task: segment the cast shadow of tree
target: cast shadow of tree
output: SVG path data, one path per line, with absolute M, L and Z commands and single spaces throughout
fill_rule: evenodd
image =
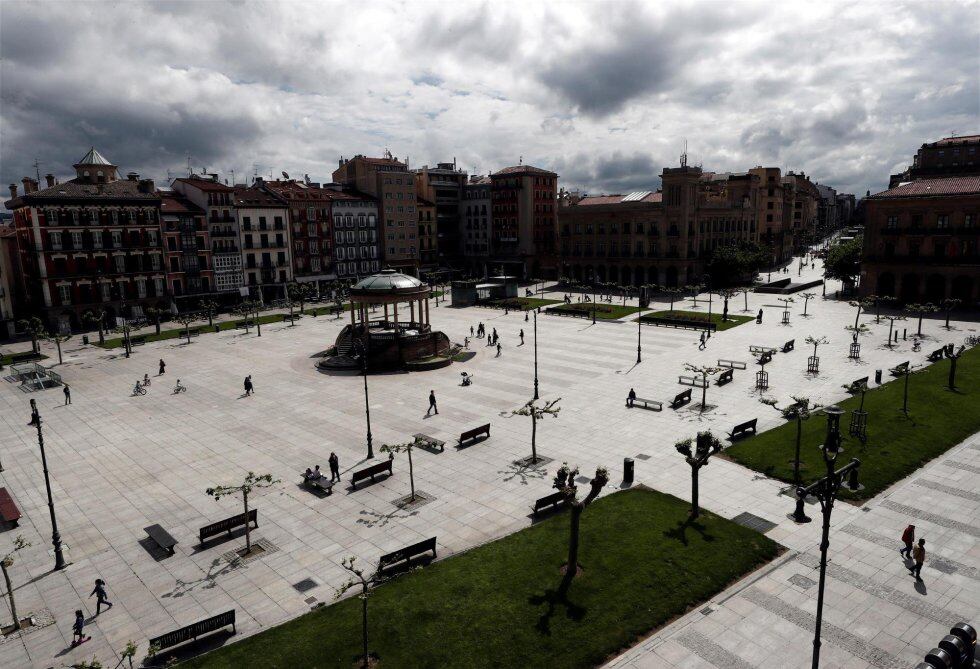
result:
M 170 592 L 160 595 L 165 598 L 178 598 L 193 591 L 199 587 L 206 589 L 211 589 L 217 586 L 216 582 L 218 577 L 229 573 L 240 565 L 237 563 L 226 563 L 222 558 L 215 558 L 211 563 L 206 574 L 196 580 L 188 581 L 177 579 L 174 588 Z
M 357 519 L 356 523 L 364 525 L 367 527 L 384 527 L 394 520 L 406 519 L 418 515 L 419 511 L 414 511 L 403 514 L 401 508 L 388 513 L 380 513 L 370 510 L 361 510 L 360 514 L 362 518 Z
M 575 622 L 581 621 L 587 613 L 588 609 L 568 600 L 568 587 L 560 585 L 558 589 L 546 589 L 543 594 L 530 596 L 527 601 L 535 607 L 547 603 L 547 608 L 542 614 L 535 625 L 535 629 L 544 636 L 551 636 L 550 624 L 559 607 L 563 607 L 567 618 Z
M 686 547 L 688 544 L 687 531 L 689 528 L 695 531 L 706 542 L 711 542 L 715 540 L 715 537 L 707 532 L 706 528 L 703 524 L 689 518 L 677 524 L 675 528 L 667 530 L 663 533 L 666 538 L 678 541 Z
M 546 478 L 547 474 L 547 470 L 540 464 L 523 464 L 516 462 L 511 462 L 505 470 L 498 470 L 498 473 L 504 475 L 504 481 L 509 482 L 518 478 L 522 485 L 528 485 L 529 480 L 538 480 Z

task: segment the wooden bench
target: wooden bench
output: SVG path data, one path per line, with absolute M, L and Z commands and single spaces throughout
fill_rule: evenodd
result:
M 910 363 L 906 361 L 894 367 L 889 370 L 891 375 L 896 377 L 904 375 L 907 371 Z
M 772 351 L 764 351 L 760 356 L 758 360 L 758 364 L 763 365 L 770 363 L 772 361 L 773 353 Z
M 795 348 L 795 340 L 790 340 L 783 345 L 782 350 L 783 353 L 787 353 L 793 351 Z
M 146 335 L 141 335 L 139 336 L 133 336 L 129 337 L 131 346 L 140 346 L 146 343 Z
M 0 518 L 7 522 L 12 523 L 13 527 L 18 527 L 19 519 L 23 516 L 6 488 L 0 488 Z
M 757 430 L 756 426 L 757 424 L 757 419 L 753 419 L 737 425 L 736 425 L 729 434 L 730 441 L 735 441 L 744 436 L 747 432 L 751 431 L 752 434 L 756 434 Z
M 178 541 L 174 538 L 159 524 L 155 524 L 143 529 L 155 543 L 162 548 L 167 550 L 172 555 L 176 554 L 174 548 Z
M 255 323 L 252 321 L 247 322 L 243 320 L 244 321 L 236 321 L 234 327 L 237 329 L 247 329 L 247 327 L 254 327 Z
M 749 349 L 750 353 L 755 354 L 775 353 L 776 349 L 771 347 L 752 345 L 750 345 Z
M 744 370 L 747 368 L 747 364 L 744 362 L 731 360 L 719 359 L 717 363 L 719 367 L 726 367 L 730 369 L 737 369 Z
M 720 374 L 717 381 L 717 385 L 720 386 L 727 384 L 733 380 L 733 373 L 734 371 L 731 367 Z
M 693 376 L 679 376 L 678 382 L 679 384 L 698 388 L 704 388 L 706 385 L 706 380 L 701 377 Z
M 946 351 L 945 347 L 943 347 L 934 351 L 927 356 L 927 360 L 931 362 L 936 362 L 942 359 Z
M 302 475 L 304 486 L 312 490 L 322 492 L 329 496 L 332 494 L 332 489 L 335 482 L 329 480 L 321 474 L 319 478 L 310 478 L 306 476 L 304 471 Z
M 465 431 L 461 433 L 457 444 L 462 447 L 466 441 L 474 440 L 481 435 L 486 435 L 487 439 L 490 435 L 490 425 L 489 423 L 476 428 Z
M 425 540 L 380 557 L 378 568 L 382 571 L 397 563 L 404 562 L 409 563 L 413 557 L 427 553 L 432 551 L 432 559 L 437 558 L 436 547 L 436 536 Z
M 359 482 L 365 479 L 370 478 L 373 483 L 375 480 L 375 476 L 385 472 L 391 477 L 393 473 L 392 465 L 393 461 L 393 456 L 387 460 L 374 464 L 357 471 L 352 474 L 351 484 L 355 489 Z
M 691 401 L 691 388 L 677 394 L 670 404 L 671 408 L 676 409 L 687 404 Z
M 237 633 L 235 622 L 235 610 L 230 610 L 149 640 L 149 645 L 159 650 L 169 648 L 221 629 L 230 625 L 233 634 Z
M 632 402 L 632 406 L 636 406 L 638 404 L 642 406 L 642 408 L 649 409 L 655 411 L 662 411 L 662 402 L 644 398 L 636 397 Z
M 247 518 L 245 513 L 238 514 L 236 515 L 200 528 L 199 533 L 199 540 L 202 545 L 207 538 L 226 532 L 230 535 L 232 529 L 250 523 L 254 523 L 256 528 L 258 527 L 257 518 L 257 509 L 250 509 Z
M 419 446 L 430 449 L 437 449 L 442 453 L 444 450 L 445 442 L 422 433 L 415 433 L 413 436 Z
M 532 515 L 537 515 L 540 511 L 549 507 L 557 508 L 566 502 L 568 497 L 564 492 L 560 491 L 545 496 L 536 500 L 532 510 Z

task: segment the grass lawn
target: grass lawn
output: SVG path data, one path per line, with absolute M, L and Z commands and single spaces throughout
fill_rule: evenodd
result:
M 641 319 L 645 321 L 648 318 L 658 317 L 665 318 L 695 318 L 696 320 L 704 322 L 708 316 L 707 311 L 703 312 L 676 310 L 670 311 L 668 310 L 642 314 Z M 724 331 L 754 320 L 754 317 L 729 314 L 728 321 L 722 322 L 722 314 L 713 312 L 709 321 L 717 325 L 717 331 Z
M 26 362 L 39 362 L 42 360 L 47 359 L 48 356 L 39 353 L 35 354 L 30 351 L 19 353 L 0 355 L 0 363 L 4 366 Z
M 523 297 L 515 297 L 496 300 L 481 306 L 489 306 L 501 309 L 505 308 L 517 310 L 524 310 L 533 309 L 559 303 L 559 300 Z
M 631 489 L 599 499 L 582 515 L 580 563 L 584 571 L 576 578 L 564 600 L 556 593 L 567 548 L 568 514 L 563 513 L 507 537 L 408 574 L 379 587 L 369 599 L 369 649 L 380 657 L 380 667 L 402 668 L 485 667 L 583 668 L 596 666 L 653 629 L 710 597 L 728 584 L 778 554 L 778 544 L 758 533 L 704 511 L 696 524 L 687 524 L 689 503 L 649 489 Z M 350 667 L 361 649 L 361 601 L 354 596 L 181 665 L 187 667 L 236 668 L 248 666 L 304 668 Z
M 621 318 L 637 312 L 640 308 L 632 306 L 627 306 L 605 303 L 596 303 L 596 319 L 612 320 Z M 592 314 L 592 303 L 575 303 L 571 304 L 563 304 L 557 307 L 553 307 L 548 310 L 559 313 L 564 312 L 584 312 L 587 318 L 591 318 Z
M 904 378 L 900 377 L 870 391 L 866 395 L 864 408 L 868 413 L 867 444 L 847 434 L 851 411 L 859 408 L 860 396 L 851 397 L 838 405 L 849 413 L 840 418 L 845 451 L 838 459 L 842 466 L 854 456 L 862 461 L 859 478 L 865 488 L 855 494 L 842 489 L 841 496 L 856 499 L 869 499 L 980 429 L 980 347 L 965 352 L 958 362 L 955 393 L 946 388 L 950 363 L 946 360 L 933 364 L 909 378 L 909 416 L 902 414 Z M 723 452 L 733 460 L 750 468 L 787 482 L 792 481 L 792 461 L 795 449 L 796 427 L 794 420 L 783 425 L 737 443 Z M 806 483 L 823 476 L 827 473 L 819 449 L 826 435 L 826 419 L 821 413 L 804 422 L 801 447 L 801 476 Z M 773 410 L 760 405 L 759 413 Z M 842 379 L 842 384 L 855 379 Z

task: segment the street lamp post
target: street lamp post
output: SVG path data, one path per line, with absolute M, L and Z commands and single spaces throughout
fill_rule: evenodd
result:
M 638 316 L 637 320 L 638 326 L 637 353 L 637 364 L 641 363 L 641 344 L 642 322 L 642 296 L 640 297 L 641 303 L 639 306 Z
M 812 669 L 819 669 L 820 640 L 824 596 L 831 513 L 839 490 L 846 485 L 848 489 L 854 491 L 859 490 L 858 475 L 860 460 L 854 458 L 845 466 L 835 471 L 834 466 L 840 451 L 840 418 L 845 412 L 837 406 L 831 406 L 824 409 L 828 418 L 827 437 L 821 450 L 826 465 L 827 475 L 809 486 L 797 488 L 797 505 L 798 509 L 804 499 L 811 495 L 815 496 L 819 501 L 823 518 L 818 596 L 813 646 Z
M 368 451 L 367 455 L 368 459 L 374 458 L 370 417 L 369 396 L 367 378 L 367 357 L 367 346 L 360 342 L 357 347 L 360 351 L 362 362 L 362 371 L 365 402 L 365 409 L 367 432 L 367 441 Z
M 51 489 L 48 468 L 47 468 L 42 429 L 42 421 L 36 405 L 36 400 L 30 399 L 32 415 L 30 424 L 36 427 L 41 455 L 50 515 L 52 527 L 52 541 L 56 561 L 54 571 L 64 569 L 67 565 L 64 558 L 60 534 L 58 530 L 56 516 Z
M 538 365 L 537 348 L 537 310 L 533 310 L 534 320 L 533 324 L 534 344 L 534 398 L 535 400 L 539 399 Z

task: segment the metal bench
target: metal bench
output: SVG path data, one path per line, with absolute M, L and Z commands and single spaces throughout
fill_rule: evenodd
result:
M 537 515 L 542 510 L 550 507 L 557 508 L 566 502 L 569 497 L 563 492 L 559 491 L 545 496 L 536 500 L 532 511 L 532 515 Z
M 394 475 L 392 466 L 393 460 L 393 454 L 388 460 L 374 464 L 357 471 L 352 474 L 351 485 L 354 489 L 359 482 L 365 479 L 370 478 L 373 483 L 375 480 L 375 476 L 386 472 L 390 476 Z
M 379 571 L 383 571 L 392 565 L 402 562 L 410 563 L 413 557 L 427 553 L 432 551 L 432 559 L 437 558 L 436 545 L 436 536 L 425 540 L 388 554 L 382 555 L 379 560 Z
M 679 376 L 678 383 L 684 385 L 699 388 L 703 388 L 707 386 L 707 382 L 703 377 L 689 376 Z
M 632 401 L 632 406 L 641 405 L 643 408 L 655 411 L 662 411 L 662 402 L 645 398 L 636 397 Z
M 321 474 L 319 478 L 310 478 L 306 476 L 304 471 L 302 475 L 304 486 L 312 490 L 322 492 L 329 496 L 332 494 L 332 489 L 335 482 L 329 480 Z
M 733 380 L 733 374 L 734 370 L 731 368 L 729 368 L 720 374 L 717 381 L 717 385 L 720 386 L 727 384 Z
M 481 435 L 485 435 L 488 439 L 490 435 L 490 424 L 488 423 L 477 428 L 465 431 L 461 433 L 457 444 L 462 447 L 466 441 L 474 440 Z
M 946 347 L 944 347 L 934 351 L 927 356 L 927 360 L 931 362 L 936 362 L 942 359 L 946 351 Z
M 232 529 L 245 525 L 249 523 L 254 523 L 256 528 L 258 527 L 257 518 L 257 509 L 250 509 L 248 514 L 242 513 L 203 527 L 199 529 L 199 540 L 202 545 L 209 537 L 226 532 L 230 535 Z
M 795 348 L 795 340 L 790 340 L 783 345 L 782 350 L 783 353 L 787 353 L 793 351 Z
M 230 610 L 149 640 L 149 645 L 159 650 L 169 648 L 221 629 L 230 625 L 232 629 L 232 634 L 237 633 L 235 622 L 235 610 Z
M 0 488 L 0 518 L 7 522 L 11 523 L 16 528 L 22 515 L 6 488 Z
M 143 529 L 155 543 L 162 548 L 167 550 L 171 555 L 175 555 L 175 545 L 179 542 L 171 535 L 159 524 L 155 524 Z
M 909 362 L 905 361 L 894 367 L 889 370 L 891 375 L 896 377 L 904 375 L 907 371 L 909 366 Z
M 756 424 L 757 426 L 757 419 L 753 419 L 736 425 L 729 434 L 730 441 L 735 441 L 743 437 L 750 431 L 753 435 L 757 433 Z
M 776 353 L 777 349 L 770 347 L 754 345 L 750 345 L 749 348 L 750 353 L 755 354 Z
M 770 363 L 772 361 L 773 353 L 772 351 L 765 351 L 760 355 L 758 360 L 758 364 L 763 365 Z
M 725 367 L 731 369 L 736 369 L 745 370 L 747 367 L 747 363 L 740 361 L 729 360 L 723 359 L 719 359 L 717 363 L 719 367 Z
M 444 450 L 445 442 L 422 433 L 415 433 L 413 436 L 418 446 L 428 449 L 437 449 L 442 453 Z
M 677 394 L 670 404 L 671 408 L 675 409 L 675 410 L 687 404 L 691 401 L 691 388 Z

